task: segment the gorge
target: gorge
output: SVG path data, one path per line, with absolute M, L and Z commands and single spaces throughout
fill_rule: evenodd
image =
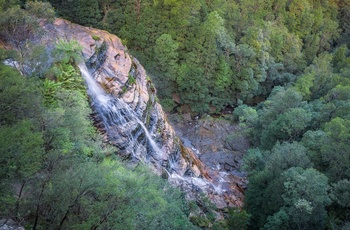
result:
M 168 178 L 169 182 L 181 188 L 186 192 L 187 198 L 193 200 L 200 199 L 201 194 L 206 194 L 219 210 L 228 207 L 243 207 L 243 190 L 246 185 L 245 179 L 224 170 L 206 166 L 201 162 L 196 154 L 190 149 L 185 147 L 175 133 L 156 98 L 156 90 L 151 81 L 147 76 L 146 72 L 137 59 L 128 54 L 127 49 L 122 44 L 119 38 L 105 31 L 85 27 L 74 24 L 62 19 L 56 19 L 53 25 L 44 25 L 48 35 L 44 38 L 48 45 L 58 39 L 77 40 L 83 48 L 82 54 L 87 67 L 86 69 L 85 64 L 80 65 L 81 72 L 87 82 L 89 95 L 91 99 L 91 105 L 95 112 L 95 123 L 101 132 L 105 133 L 105 140 L 118 147 L 121 156 L 132 162 L 143 162 L 149 164 L 158 175 Z
M 89 0 L 84 1 L 50 0 L 46 1 L 10 0 L 0 2 L 0 228 L 24 229 L 217 229 L 350 229 L 350 140 L 350 14 L 350 2 L 341 0 L 285 0 L 255 1 L 145 0 L 141 1 Z
M 199 199 L 200 194 L 206 194 L 219 209 L 236 206 L 243 207 L 243 189 L 246 185 L 245 179 L 221 170 L 208 167 L 202 163 L 193 151 L 183 145 L 168 122 L 166 116 L 156 98 L 156 91 L 142 66 L 135 58 L 128 54 L 127 50 L 122 44 L 119 38 L 104 31 L 80 26 L 61 19 L 56 19 L 50 32 L 66 39 L 76 39 L 83 47 L 83 57 L 87 67 L 84 64 L 80 65 L 81 72 L 87 82 L 89 95 L 91 99 L 91 105 L 97 114 L 96 118 L 98 126 L 105 134 L 106 140 L 119 148 L 121 155 L 133 162 L 144 162 L 151 165 L 156 173 L 168 179 L 170 183 L 180 187 L 186 192 L 188 199 Z

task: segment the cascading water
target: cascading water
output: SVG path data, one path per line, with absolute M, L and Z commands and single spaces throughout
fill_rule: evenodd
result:
M 210 194 L 218 199 L 222 196 L 227 196 L 227 190 L 230 187 L 226 182 L 230 180 L 227 174 L 217 173 L 217 182 L 213 183 L 201 175 L 196 176 L 190 173 L 182 172 L 181 156 L 179 152 L 167 155 L 163 150 L 159 148 L 146 127 L 139 117 L 129 105 L 122 100 L 106 93 L 102 88 L 95 80 L 84 63 L 79 65 L 81 73 L 85 80 L 88 87 L 88 93 L 91 98 L 92 106 L 102 120 L 108 136 L 108 140 L 113 142 L 119 149 L 127 151 L 136 160 L 144 162 L 150 162 L 146 155 L 152 155 L 151 160 L 154 166 L 162 171 L 167 173 L 169 182 L 180 187 L 188 193 L 189 199 L 196 199 L 193 195 L 193 191 L 200 193 L 200 191 Z M 225 207 L 225 203 L 222 207 Z
M 87 68 L 85 64 L 80 64 L 79 66 L 81 73 L 85 80 L 88 87 L 88 93 L 92 101 L 92 105 L 102 120 L 108 136 L 110 140 L 114 141 L 117 146 L 122 150 L 125 150 L 131 153 L 134 158 L 138 159 L 143 158 L 140 152 L 145 150 L 146 147 L 142 144 L 142 135 L 145 135 L 147 141 L 151 148 L 156 154 L 158 156 L 162 156 L 163 152 L 157 145 L 151 136 L 144 124 L 128 104 L 119 99 L 107 94 L 95 80 Z M 137 130 L 136 133 L 132 133 L 131 130 Z

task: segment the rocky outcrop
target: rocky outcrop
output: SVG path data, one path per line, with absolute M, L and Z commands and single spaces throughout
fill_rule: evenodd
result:
M 230 172 L 232 171 L 236 171 L 241 168 L 243 156 L 249 147 L 249 141 L 242 132 L 239 127 L 231 122 L 222 118 L 216 119 L 209 116 L 199 119 L 187 119 L 188 115 L 184 114 L 180 121 L 175 122 L 171 121 L 172 126 L 175 128 L 177 134 L 185 145 L 186 147 L 191 149 L 196 152 L 202 162 L 204 162 L 208 167 Z
M 62 38 L 67 40 L 76 39 L 83 47 L 83 58 L 94 79 L 104 90 L 106 95 L 115 98 L 108 102 L 113 108 L 115 114 L 111 114 L 107 109 L 100 110 L 101 105 L 95 103 L 92 98 L 92 106 L 96 112 L 96 119 L 100 128 L 105 134 L 107 140 L 118 147 L 122 155 L 132 161 L 141 161 L 151 164 L 157 173 L 167 178 L 172 183 L 182 188 L 186 193 L 189 199 L 197 199 L 202 194 L 207 194 L 220 210 L 228 206 L 242 206 L 243 194 L 240 178 L 232 174 L 206 166 L 198 157 L 195 151 L 185 147 L 177 136 L 169 123 L 165 114 L 156 99 L 156 90 L 144 69 L 137 60 L 129 54 L 126 48 L 118 37 L 105 31 L 80 26 L 61 19 L 56 19 L 53 25 L 45 25 L 49 35 L 45 38 L 49 40 Z M 235 165 L 232 161 L 229 165 Z
M 228 202 L 230 206 L 242 206 L 243 195 L 247 185 L 247 181 L 245 173 L 240 170 L 242 163 L 242 158 L 249 147 L 249 141 L 242 133 L 239 127 L 231 122 L 222 118 L 216 119 L 209 116 L 200 119 L 196 118 L 192 119 L 190 114 L 183 114 L 181 117 L 177 115 L 170 115 L 170 122 L 174 128 L 177 135 L 187 148 L 192 150 L 206 167 L 207 174 L 212 178 L 213 184 L 222 190 L 220 197 L 212 196 L 218 206 L 223 207 Z M 224 203 L 220 198 L 224 196 Z

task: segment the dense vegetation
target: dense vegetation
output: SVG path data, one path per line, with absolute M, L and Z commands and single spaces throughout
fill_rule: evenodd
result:
M 251 215 L 245 215 L 243 226 L 249 221 L 249 229 L 350 229 L 350 51 L 350 0 L 185 0 L 181 1 L 173 0 L 79 0 L 75 1 L 49 0 L 59 15 L 80 24 L 105 29 L 121 37 L 130 50 L 146 67 L 156 84 L 162 103 L 170 108 L 175 106 L 171 96 L 180 95 L 183 112 L 187 108 L 196 113 L 217 112 L 228 106 L 237 107 L 234 113 L 240 124 L 250 138 L 253 146 L 243 160 L 249 177 L 249 185 L 246 195 L 246 210 Z M 6 167 L 1 168 L 1 192 L 9 196 L 2 196 L 5 214 L 46 226 L 55 221 L 57 227 L 63 219 L 64 224 L 88 225 L 92 219 L 103 222 L 105 215 L 101 210 L 113 210 L 108 223 L 112 225 L 138 226 L 144 221 L 156 221 L 145 225 L 163 224 L 163 215 L 171 215 L 170 211 L 176 211 L 178 219 L 170 229 L 185 223 L 181 198 L 173 200 L 157 189 L 164 184 L 151 176 L 147 177 L 147 187 L 154 196 L 143 198 L 163 200 L 153 205 L 162 205 L 161 209 L 137 206 L 138 197 L 127 192 L 138 192 L 124 188 L 144 186 L 138 177 L 138 169 L 127 173 L 117 182 L 108 179 L 111 174 L 127 170 L 124 166 L 104 158 L 104 152 L 113 152 L 102 147 L 87 118 L 88 109 L 83 91 L 64 82 L 72 77 L 60 77 L 59 73 L 75 73 L 73 63 L 59 55 L 57 60 L 52 61 L 53 69 L 46 73 L 47 66 L 36 67 L 37 77 L 24 78 L 14 71 L 2 66 L 1 99 L 0 141 L 3 154 L 0 160 Z M 23 67 L 31 65 L 47 55 L 40 47 L 36 47 L 35 52 L 28 52 L 26 40 L 6 38 L 18 42 L 13 44 L 21 52 L 14 54 L 20 62 L 27 64 L 17 67 L 23 75 L 33 75 Z M 8 9 L 14 1 L 0 1 L 0 7 L 8 15 L 14 14 L 21 24 L 26 18 L 21 8 Z M 99 183 L 105 183 L 93 188 L 89 187 L 96 175 L 106 175 Z M 85 175 L 80 188 L 78 182 L 68 183 L 68 176 L 77 181 L 83 179 L 78 175 Z M 149 217 L 142 216 L 142 207 L 152 211 Z M 7 29 L 4 16 L 0 22 L 1 30 Z M 233 226 L 239 222 L 233 215 L 229 222 Z M 130 218 L 122 215 L 123 210 L 135 216 Z M 10 196 L 12 190 L 16 190 L 19 198 Z M 35 7 L 28 7 L 26 11 L 36 13 Z M 120 201 L 124 206 L 112 206 Z M 66 198 L 62 193 L 73 194 Z
M 350 29 L 349 1 L 340 0 L 247 0 L 243 1 L 223 0 L 156 0 L 134 0 L 130 1 L 114 0 L 65 1 L 57 0 L 49 0 L 62 16 L 79 24 L 106 29 L 122 38 L 130 50 L 146 67 L 155 82 L 164 105 L 172 105 L 171 97 L 173 93 L 180 95 L 182 104 L 190 106 L 191 110 L 199 113 L 219 111 L 227 106 L 235 106 L 242 102 L 252 102 L 257 97 L 266 98 L 275 85 L 285 86 L 295 81 L 313 61 L 317 57 L 325 52 L 332 52 L 336 46 L 349 41 Z
M 102 142 L 102 137 L 92 125 L 90 118 L 91 110 L 88 103 L 85 86 L 76 65 L 79 60 L 81 47 L 74 41 L 59 41 L 51 50 L 48 46 L 44 49 L 30 42 L 40 35 L 37 17 L 52 21 L 54 11 L 47 3 L 30 2 L 25 5 L 25 9 L 4 7 L 8 2 L 0 3 L 3 8 L 0 24 L 2 38 L 16 50 L 9 52 L 2 50 L 1 59 L 11 58 L 18 61 L 15 69 L 0 63 L 0 219 L 12 219 L 29 229 L 197 229 L 188 219 L 189 212 L 197 208 L 193 203 L 191 207 L 185 202 L 183 194 L 152 173 L 145 165 L 127 166 L 115 157 L 119 153 L 117 149 Z M 36 17 L 35 12 L 41 12 Z

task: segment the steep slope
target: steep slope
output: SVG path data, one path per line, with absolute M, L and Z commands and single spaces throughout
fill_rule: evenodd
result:
M 56 19 L 53 25 L 44 25 L 48 32 L 43 41 L 49 44 L 58 39 L 77 40 L 83 47 L 83 56 L 87 71 L 82 69 L 82 74 L 86 77 L 92 77 L 92 83 L 88 85 L 91 104 L 95 112 L 96 126 L 105 134 L 106 140 L 119 148 L 122 156 L 132 161 L 149 163 L 157 174 L 164 176 L 172 183 L 182 188 L 186 193 L 189 199 L 195 199 L 206 193 L 219 209 L 229 206 L 237 206 L 242 207 L 243 193 L 242 189 L 237 189 L 246 186 L 244 179 L 218 171 L 214 171 L 205 166 L 191 150 L 184 147 L 172 128 L 169 124 L 163 111 L 156 99 L 156 90 L 147 76 L 146 72 L 137 60 L 128 53 L 127 48 L 123 46 L 119 38 L 105 31 L 80 26 L 61 19 Z M 102 91 L 93 92 L 92 87 L 98 87 Z M 97 99 L 102 93 L 105 100 Z M 93 86 L 94 82 L 98 84 Z

